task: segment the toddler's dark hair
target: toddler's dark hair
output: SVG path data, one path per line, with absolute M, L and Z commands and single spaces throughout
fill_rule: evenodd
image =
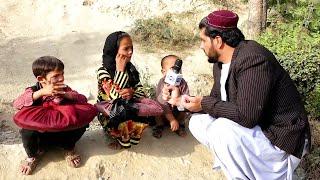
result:
M 170 57 L 178 59 L 180 59 L 178 56 L 174 55 L 167 55 L 161 59 L 161 67 L 163 67 L 163 63 L 164 64 L 166 59 Z

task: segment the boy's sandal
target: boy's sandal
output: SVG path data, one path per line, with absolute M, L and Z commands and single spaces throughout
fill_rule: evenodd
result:
M 81 159 L 80 155 L 75 152 L 75 150 L 70 150 L 72 151 L 66 151 L 65 154 L 65 159 L 67 163 L 70 167 L 76 168 L 80 166 L 81 160 Z M 77 160 L 78 160 L 78 162 L 74 162 Z
M 179 125 L 179 126 L 178 130 L 175 131 L 178 136 L 185 137 L 187 134 L 185 128 L 185 126 L 183 125 Z
M 27 158 L 24 160 L 22 160 L 21 165 L 21 173 L 25 175 L 29 175 L 32 174 L 32 173 L 35 169 L 39 161 L 39 160 L 45 152 L 45 150 L 43 149 L 39 149 L 38 152 L 35 157 L 31 158 Z M 27 168 L 30 169 L 26 171 L 23 169 Z
M 34 157 L 32 158 L 27 158 L 21 162 L 21 173 L 24 175 L 28 175 L 32 174 L 32 173 L 35 169 L 38 163 L 38 159 Z
M 156 138 L 161 138 L 162 136 L 163 128 L 164 130 L 163 126 L 155 126 L 153 129 L 152 135 Z
M 131 147 L 130 139 L 126 141 L 124 141 L 120 138 L 117 138 L 118 143 L 124 148 L 126 148 L 126 149 Z

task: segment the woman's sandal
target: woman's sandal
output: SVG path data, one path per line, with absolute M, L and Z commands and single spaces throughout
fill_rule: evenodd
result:
M 21 162 L 21 173 L 24 175 L 31 175 L 32 173 L 35 169 L 38 163 L 38 159 L 35 157 L 31 158 L 27 158 Z
M 164 129 L 164 127 L 162 126 L 155 126 L 153 129 L 152 135 L 156 138 L 158 138 L 158 139 L 162 137 L 162 133 Z
M 137 137 L 131 137 L 130 139 L 130 143 L 133 145 L 138 145 L 140 141 L 141 138 Z
M 122 146 L 122 147 L 127 149 L 131 147 L 130 139 L 129 139 L 126 141 L 122 140 L 122 138 L 117 138 L 118 143 Z
M 66 151 L 65 154 L 65 159 L 67 163 L 70 167 L 76 168 L 80 166 L 81 162 L 81 158 L 80 155 L 75 152 L 75 150 L 70 150 L 72 151 Z

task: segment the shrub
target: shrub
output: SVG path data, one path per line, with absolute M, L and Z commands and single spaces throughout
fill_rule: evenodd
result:
M 266 31 L 259 39 L 258 41 L 272 51 L 276 56 L 281 64 L 289 73 L 295 83 L 305 102 L 307 110 L 312 117 L 319 117 L 319 90 L 315 88 L 320 86 L 320 26 L 319 21 L 320 4 L 311 6 L 303 1 L 299 1 L 295 11 L 285 11 L 282 15 L 290 18 L 284 18 L 286 21 L 279 21 L 274 17 L 269 17 L 271 20 L 271 28 Z
M 312 91 L 309 97 L 310 100 L 309 101 L 308 100 L 306 105 L 307 109 L 312 117 L 314 117 L 319 120 L 320 116 L 320 86 L 318 83 L 318 86 L 314 89 L 316 90 Z
M 264 34 L 259 38 L 259 42 L 261 43 L 271 50 L 276 56 L 281 64 L 289 73 L 296 85 L 303 98 L 308 112 L 310 116 L 310 124 L 312 133 L 312 151 L 301 161 L 301 166 L 304 172 L 303 179 L 317 179 L 320 174 L 320 159 L 319 154 L 320 150 L 319 145 L 320 141 L 319 137 L 320 129 L 319 117 L 320 117 L 320 39 L 320 24 L 319 20 L 320 16 L 320 3 L 316 4 L 309 1 L 299 0 L 292 4 L 281 4 L 281 7 L 277 7 L 280 12 L 274 16 L 269 16 L 268 20 L 271 24 Z
M 147 97 L 150 98 L 155 99 L 156 93 L 156 84 L 152 83 L 151 80 L 149 69 L 150 68 L 138 68 L 138 70 L 140 73 L 140 80 L 145 90 L 146 94 Z
M 194 46 L 197 43 L 195 30 L 196 28 L 195 18 L 190 18 L 194 14 L 190 12 L 186 12 L 181 14 L 176 14 L 166 13 L 164 16 L 147 19 L 140 19 L 135 22 L 131 32 L 133 35 L 134 40 L 139 42 L 144 47 L 156 49 L 160 47 L 166 50 L 171 49 L 169 50 L 175 49 L 177 50 L 182 48 L 183 49 Z M 191 24 L 189 29 L 188 24 Z

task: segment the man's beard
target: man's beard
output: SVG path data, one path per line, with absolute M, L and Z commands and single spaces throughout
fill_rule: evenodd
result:
M 218 59 L 214 57 L 208 57 L 208 62 L 211 63 L 217 63 L 218 61 Z
M 217 52 L 212 52 L 214 53 L 210 56 L 206 53 L 208 58 L 208 62 L 211 63 L 217 63 L 218 61 L 218 56 Z

